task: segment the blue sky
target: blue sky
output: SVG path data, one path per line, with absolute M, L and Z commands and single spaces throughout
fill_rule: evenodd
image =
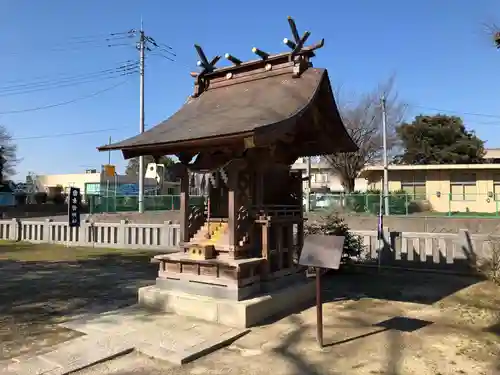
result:
M 106 35 L 140 27 L 141 14 L 146 33 L 162 43 L 172 46 L 177 54 L 175 63 L 156 55 L 149 57 L 146 72 L 146 127 L 152 126 L 167 118 L 180 107 L 192 91 L 193 81 L 188 72 L 195 70 L 197 57 L 192 44 L 199 43 L 209 56 L 229 52 L 241 59 L 252 59 L 251 47 L 256 46 L 268 52 L 286 51 L 281 39 L 290 36 L 286 16 L 294 17 L 300 32 L 311 30 L 310 42 L 325 38 L 325 46 L 314 61 L 315 66 L 328 68 L 332 84 L 353 95 L 371 90 L 380 82 L 395 74 L 397 89 L 401 98 L 409 104 L 410 114 L 433 113 L 437 109 L 459 111 L 468 126 L 492 147 L 500 147 L 500 82 L 500 53 L 494 49 L 484 24 L 500 23 L 500 6 L 493 0 L 457 1 L 432 0 L 409 1 L 384 0 L 318 1 L 255 1 L 250 4 L 225 0 L 208 2 L 103 0 L 69 1 L 0 0 L 0 123 L 8 128 L 19 148 L 18 178 L 23 179 L 27 172 L 43 173 L 76 173 L 106 163 L 109 155 L 96 152 L 96 146 L 107 143 L 108 137 L 118 140 L 137 134 L 139 126 L 138 75 L 103 80 L 89 79 L 87 83 L 64 88 L 64 77 L 115 69 L 123 61 L 137 58 L 137 51 L 131 46 L 106 47 Z M 40 111 L 26 111 L 33 108 L 49 106 L 90 95 L 120 83 L 126 78 L 125 84 L 90 98 Z M 45 82 L 36 87 L 41 90 L 28 93 L 41 80 L 50 80 L 58 87 L 49 90 Z M 121 153 L 113 153 L 112 160 L 123 171 L 124 162 Z M 79 132 L 93 132 L 89 134 L 60 136 Z M 110 43 L 122 44 L 122 40 Z M 11 87 L 18 84 L 15 92 Z

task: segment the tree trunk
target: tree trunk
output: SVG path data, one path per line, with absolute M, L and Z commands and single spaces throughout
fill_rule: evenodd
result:
M 353 178 L 347 177 L 343 176 L 345 177 L 340 177 L 342 178 L 342 182 L 341 183 L 344 189 L 344 192 L 347 193 L 353 193 L 355 188 L 355 179 Z

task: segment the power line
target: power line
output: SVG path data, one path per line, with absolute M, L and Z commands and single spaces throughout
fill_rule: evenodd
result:
M 48 78 L 41 80 L 34 80 L 29 82 L 25 81 L 19 81 L 22 83 L 8 85 L 4 86 L 0 86 L 0 92 L 4 92 L 12 90 L 22 89 L 26 89 L 38 87 L 46 85 L 50 85 L 71 82 L 77 82 L 81 80 L 109 75 L 112 74 L 129 72 L 138 69 L 138 63 L 128 63 L 130 64 L 118 66 L 119 67 L 97 71 L 79 74 L 71 76 L 62 76 L 59 78 Z
M 57 79 L 62 79 L 85 76 L 89 74 L 95 74 L 101 72 L 105 72 L 110 71 L 124 67 L 134 64 L 138 64 L 138 61 L 135 59 L 127 59 L 129 60 L 115 62 L 116 67 L 85 73 L 76 74 L 71 74 L 63 72 L 56 76 Z M 38 76 L 30 77 L 29 79 L 23 78 L 25 79 L 14 78 L 16 79 L 3 80 L 2 83 L 5 84 L 24 84 L 22 83 L 29 84 L 39 81 L 45 82 L 54 80 L 54 75 L 40 75 Z
M 7 114 L 16 114 L 36 111 L 53 108 L 70 104 L 83 100 L 94 97 L 123 85 L 129 81 L 128 79 L 119 83 L 101 90 L 100 90 L 88 95 L 81 96 L 77 98 L 70 100 L 49 105 L 18 110 L 0 111 L 0 115 Z
M 442 109 L 438 108 L 424 106 L 416 105 L 410 105 L 410 107 L 420 108 L 422 109 L 446 113 L 456 114 L 470 116 L 482 117 L 491 118 L 495 118 L 500 119 L 500 115 L 489 114 L 473 112 L 467 112 L 455 110 Z
M 45 87 L 33 88 L 27 90 L 11 92 L 4 93 L 0 92 L 0 97 L 10 97 L 12 96 L 29 94 L 42 91 L 47 91 L 57 89 L 73 87 L 78 86 L 85 84 L 105 81 L 119 78 L 135 74 L 139 71 L 135 70 L 130 72 L 117 74 L 98 77 L 91 79 L 83 80 L 76 82 L 70 82 L 62 84 L 49 86 Z
M 116 128 L 100 129 L 85 131 L 78 132 L 64 133 L 49 135 L 32 136 L 24 137 L 12 138 L 13 141 L 26 140 L 49 139 L 65 137 L 83 135 L 93 134 L 121 130 L 124 128 L 122 127 L 120 128 Z
M 13 141 L 24 140 L 52 139 L 64 137 L 76 136 L 83 135 L 100 133 L 116 131 L 135 128 L 135 126 L 124 126 L 126 127 L 120 126 L 122 127 L 111 128 L 99 129 L 84 131 L 64 133 L 54 134 L 50 134 L 34 136 L 22 137 L 12 138 Z
M 128 35 L 132 34 L 136 34 L 137 31 L 134 29 L 129 29 L 131 30 L 120 32 L 104 33 L 100 34 L 96 34 L 84 36 L 70 36 L 69 39 L 73 39 L 77 40 L 84 39 L 92 39 L 110 37 Z
M 0 87 L 0 97 L 11 96 L 55 89 L 69 87 L 100 81 L 119 78 L 125 76 L 134 74 L 138 72 L 138 68 L 137 63 L 126 67 L 104 71 L 83 75 L 56 80 L 37 82 L 30 84 L 23 84 L 4 87 L 5 88 Z
M 50 51 L 51 52 L 65 52 L 76 51 L 84 49 L 99 47 L 132 46 L 127 43 L 119 43 L 127 40 L 127 39 L 131 40 L 136 34 L 135 30 L 131 30 L 127 32 L 104 34 L 102 36 L 86 37 L 73 37 L 59 44 L 53 44 L 48 48 L 44 45 L 40 45 L 36 47 L 30 46 L 27 50 L 31 51 L 35 49 L 43 49 L 44 52 Z M 1 56 L 20 55 L 24 53 L 20 51 L 13 51 L 10 47 L 8 53 L 3 52 Z

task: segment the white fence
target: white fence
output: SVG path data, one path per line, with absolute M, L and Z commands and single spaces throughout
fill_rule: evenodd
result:
M 166 221 L 162 224 L 136 224 L 123 221 L 116 223 L 82 223 L 81 228 L 69 228 L 65 222 L 41 221 L 11 219 L 13 220 L 0 220 L 0 240 L 21 241 L 36 243 L 50 243 L 74 246 L 90 246 L 112 248 L 150 249 L 169 252 L 178 250 L 180 238 L 180 229 L 179 224 Z M 461 230 L 457 233 L 436 233 L 390 232 L 386 227 L 383 241 L 377 240 L 377 231 L 353 231 L 363 239 L 364 248 L 362 261 L 379 261 L 385 265 L 401 263 L 406 263 L 426 265 L 451 265 L 465 261 L 470 261 L 482 257 L 488 257 L 492 250 L 492 241 L 500 243 L 500 237 L 494 237 L 487 235 L 470 234 L 465 230 Z
M 376 231 L 354 231 L 354 233 L 361 237 L 364 247 L 363 261 L 372 260 L 380 261 L 383 265 L 403 263 L 409 263 L 417 265 L 438 266 L 454 265 L 461 263 L 468 265 L 474 264 L 479 259 L 491 257 L 493 249 L 500 246 L 500 236 L 470 234 L 465 228 L 456 233 L 391 232 L 385 227 L 383 239 L 379 240 Z
M 168 222 L 161 224 L 129 224 L 123 220 L 119 223 L 84 223 L 78 228 L 70 228 L 65 222 L 43 221 L 13 220 L 0 220 L 0 240 L 23 241 L 35 243 L 45 243 L 62 244 L 76 246 L 89 246 L 113 248 L 155 249 L 169 251 L 177 250 L 180 239 L 179 230 L 179 224 Z

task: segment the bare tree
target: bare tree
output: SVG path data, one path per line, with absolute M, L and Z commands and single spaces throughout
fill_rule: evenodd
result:
M 337 98 L 340 112 L 345 125 L 351 137 L 360 149 L 356 152 L 327 155 L 325 159 L 339 176 L 345 192 L 353 192 L 355 188 L 355 180 L 365 166 L 379 162 L 382 158 L 382 113 L 380 103 L 382 95 L 386 97 L 387 129 L 387 138 L 388 150 L 393 151 L 397 147 L 396 127 L 403 122 L 406 108 L 405 104 L 400 101 L 397 93 L 394 88 L 395 81 L 393 76 L 385 82 L 379 85 L 371 92 L 345 103 L 339 94 Z
M 492 22 L 484 22 L 482 25 L 484 30 L 483 31 L 487 33 L 490 38 L 490 39 L 494 44 L 497 49 L 500 49 L 500 29 L 499 27 L 496 23 Z
M 17 158 L 17 145 L 13 142 L 12 137 L 4 125 L 0 125 L 0 147 L 2 154 L 3 159 L 4 157 L 5 162 L 2 173 L 4 178 L 8 178 L 12 176 L 16 173 L 15 169 L 19 161 Z

